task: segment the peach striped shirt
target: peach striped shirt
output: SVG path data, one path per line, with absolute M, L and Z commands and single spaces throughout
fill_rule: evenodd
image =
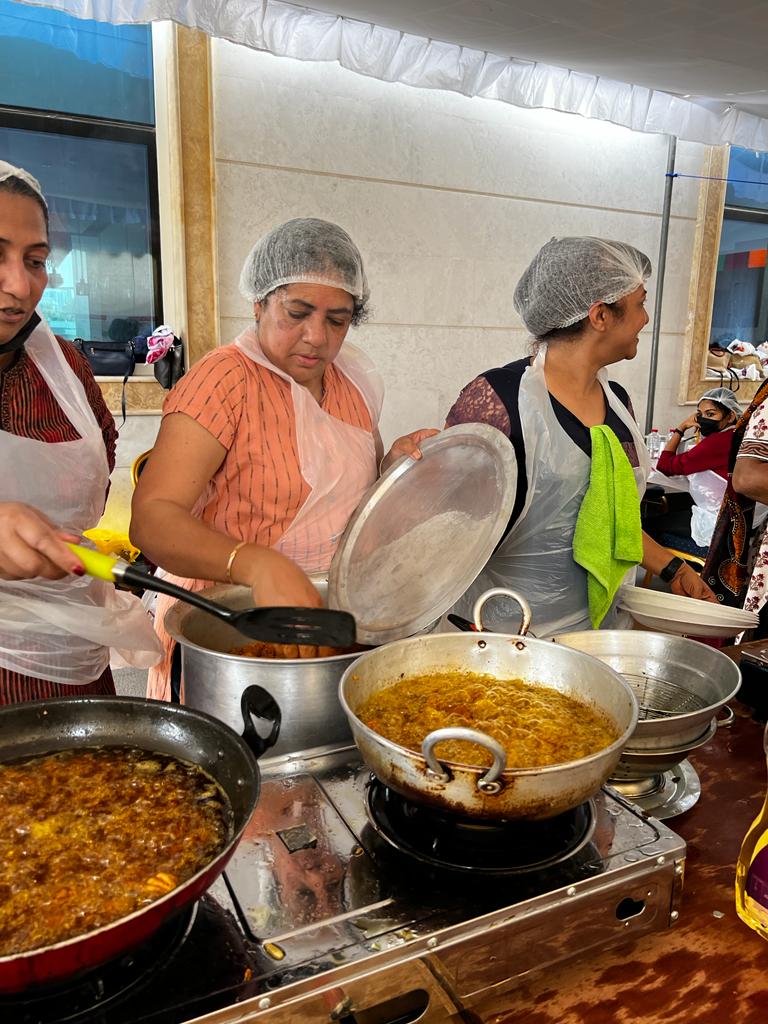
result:
M 275 545 L 290 526 L 311 490 L 301 475 L 292 397 L 289 382 L 254 361 L 232 343 L 205 356 L 175 386 L 164 402 L 163 414 L 184 413 L 199 423 L 227 449 L 225 458 L 192 511 L 202 521 L 233 538 L 267 546 Z M 322 408 L 331 416 L 372 433 L 373 423 L 361 391 L 333 364 L 325 369 Z M 155 611 L 155 629 L 166 651 L 163 660 L 148 672 L 147 697 L 169 701 L 171 663 L 175 642 L 164 629 L 164 616 L 175 600 L 158 594 Z M 211 581 L 185 579 L 168 574 L 168 580 L 195 590 L 204 589 Z
M 224 461 L 202 495 L 192 513 L 208 525 L 232 537 L 270 547 L 281 539 L 311 491 L 301 475 L 290 383 L 256 363 L 234 345 L 228 345 L 204 357 L 176 385 L 165 401 L 163 414 L 182 412 L 198 422 L 227 449 Z M 374 427 L 362 394 L 349 379 L 332 364 L 325 370 L 322 408 L 332 417 L 371 433 Z

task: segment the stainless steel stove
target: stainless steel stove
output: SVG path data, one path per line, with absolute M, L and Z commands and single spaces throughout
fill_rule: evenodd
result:
M 396 795 L 373 784 L 354 747 L 265 761 L 260 803 L 226 872 L 199 904 L 192 919 L 171 924 L 152 949 L 145 949 L 62 992 L 0 1003 L 3 1024 L 63 1021 L 115 1024 L 139 1020 L 153 1024 L 260 1022 L 271 1024 L 410 1024 L 444 1024 L 472 1020 L 472 1005 L 491 989 L 503 995 L 529 972 L 670 926 L 677 919 L 686 843 L 665 826 L 605 787 L 590 803 L 552 822 L 512 829 L 451 822 L 403 803 Z
M 607 789 L 572 817 L 563 831 L 543 823 L 547 844 L 531 858 L 521 855 L 511 832 L 502 830 L 501 841 L 510 849 L 508 858 L 497 852 L 493 835 L 470 836 L 472 826 L 465 826 L 459 849 L 448 853 L 454 867 L 439 867 L 446 848 L 393 834 L 387 812 L 372 820 L 372 810 L 388 796 L 370 788 L 370 776 L 353 747 L 306 759 L 287 758 L 266 762 L 260 802 L 225 876 L 230 893 L 241 914 L 241 926 L 260 951 L 259 994 L 240 1006 L 202 1018 L 207 1022 L 266 1021 L 275 1024 L 413 1020 L 443 1022 L 471 1008 L 472 1001 L 494 986 L 504 991 L 529 971 L 670 925 L 677 919 L 686 846 L 678 836 Z M 434 837 L 441 824 L 428 819 L 424 829 Z M 530 854 L 532 838 L 528 828 L 523 843 Z M 469 835 L 470 854 L 460 853 Z M 374 1005 L 395 1001 L 373 1014 Z M 395 845 L 409 846 L 409 854 L 400 852 Z

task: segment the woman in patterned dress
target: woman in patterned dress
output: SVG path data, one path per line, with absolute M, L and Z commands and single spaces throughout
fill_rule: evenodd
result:
M 768 380 L 761 385 L 752 401 L 735 426 L 731 462 L 731 473 L 718 518 L 702 576 L 712 588 L 721 603 L 759 613 L 761 621 L 754 635 L 756 639 L 768 635 L 768 529 L 757 537 L 753 527 L 756 502 L 768 504 Z

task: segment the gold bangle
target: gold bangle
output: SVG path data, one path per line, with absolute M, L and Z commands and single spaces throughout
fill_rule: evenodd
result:
M 249 543 L 248 541 L 241 541 L 233 548 L 229 556 L 226 567 L 226 581 L 232 585 L 234 582 L 231 575 L 231 572 L 236 555 L 243 547 Z

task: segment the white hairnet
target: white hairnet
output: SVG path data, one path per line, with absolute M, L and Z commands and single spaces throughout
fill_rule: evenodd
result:
M 25 182 L 38 196 L 47 209 L 47 204 L 40 185 L 36 178 L 23 169 L 15 166 L 5 161 L 0 160 L 0 183 L 10 177 L 15 177 Z
M 252 302 L 260 301 L 276 288 L 293 283 L 310 283 L 326 285 L 348 291 L 362 306 L 369 299 L 369 291 L 361 254 L 349 235 L 337 224 L 314 218 L 297 218 L 280 225 L 261 238 L 253 247 L 244 264 L 240 279 L 240 293 Z
M 644 283 L 651 273 L 651 263 L 646 255 L 626 243 L 585 236 L 553 238 L 541 248 L 520 279 L 514 293 L 514 306 L 534 338 L 540 338 L 553 330 L 571 326 L 584 318 L 593 304 L 599 302 L 612 303 L 631 293 Z
M 718 403 L 734 413 L 737 417 L 741 416 L 743 410 L 737 400 L 732 390 L 725 387 L 717 387 L 706 392 L 699 398 L 699 403 L 703 400 L 707 400 Z

